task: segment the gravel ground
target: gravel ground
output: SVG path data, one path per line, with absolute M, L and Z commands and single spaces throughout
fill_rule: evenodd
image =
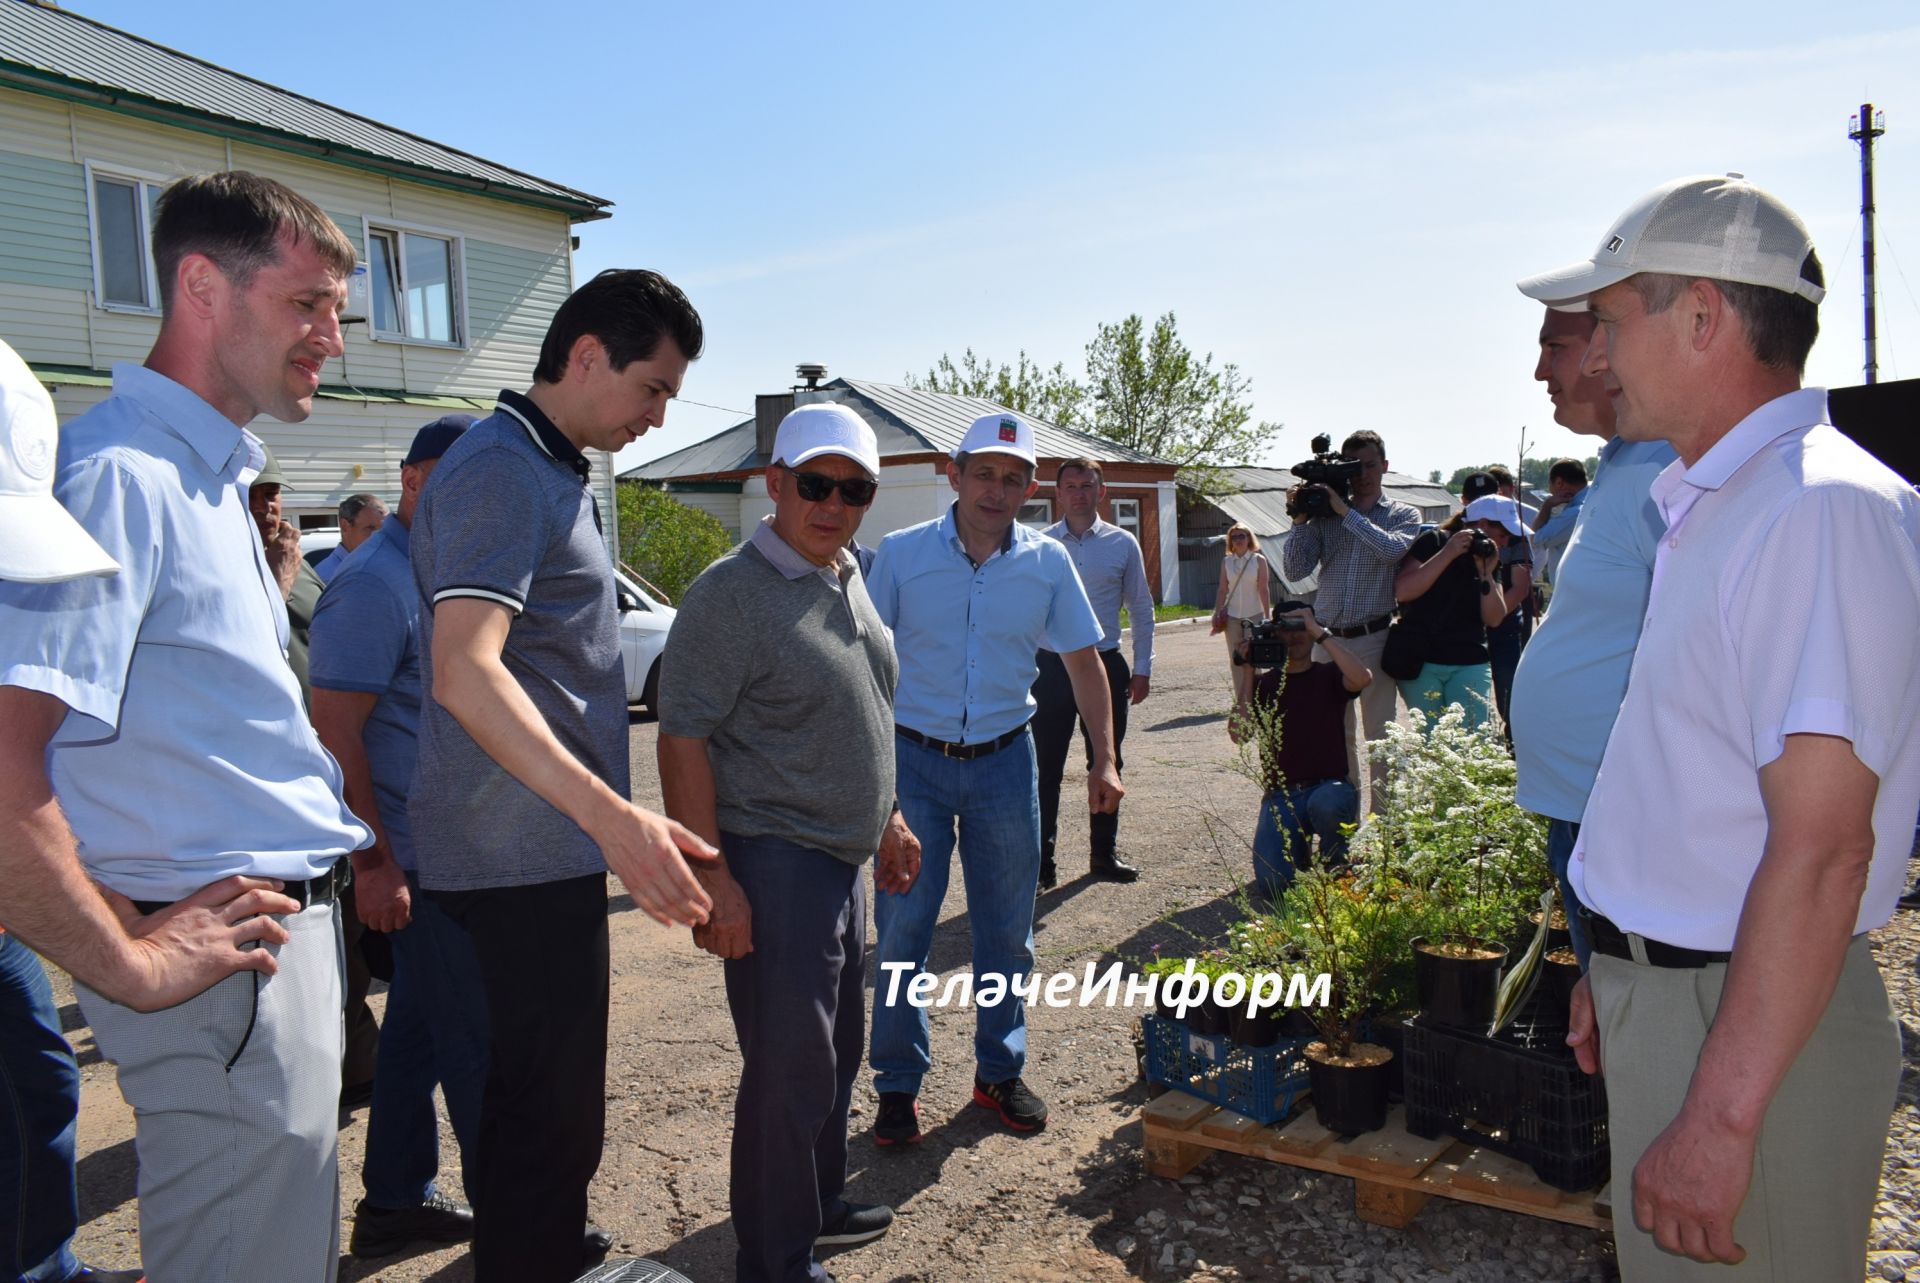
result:
M 1130 1010 L 1098 1007 L 1033 1010 L 1028 1079 L 1054 1109 L 1047 1132 L 1016 1138 L 969 1104 L 970 1015 L 950 1009 L 934 1015 L 934 1067 L 922 1094 L 926 1141 L 906 1153 L 876 1151 L 868 1137 L 875 1105 L 867 1078 L 855 1094 L 849 1196 L 894 1205 L 901 1217 L 888 1237 L 827 1262 L 843 1283 L 953 1283 L 992 1280 L 1076 1283 L 1134 1278 L 1236 1280 L 1440 1280 L 1560 1283 L 1610 1277 L 1607 1235 L 1435 1198 L 1406 1230 L 1384 1230 L 1355 1220 L 1349 1179 L 1217 1153 L 1179 1183 L 1147 1177 L 1141 1168 L 1139 1110 L 1149 1097 L 1137 1071 Z M 732 1278 L 733 1235 L 727 1217 L 727 1148 L 738 1061 L 716 961 L 634 911 L 624 894 L 610 899 L 614 975 L 606 1155 L 592 1193 L 593 1217 L 616 1234 L 620 1251 L 665 1261 L 701 1283 Z M 1247 872 L 1247 845 L 1258 794 L 1226 769 L 1226 679 L 1220 645 L 1201 625 L 1163 626 L 1151 700 L 1134 711 L 1128 742 L 1122 853 L 1147 871 L 1132 887 L 1071 880 L 1040 899 L 1038 942 L 1041 971 L 1080 970 L 1117 956 L 1136 958 L 1228 920 L 1224 889 Z M 1920 915 L 1902 914 L 1874 941 L 1906 1036 L 1907 1066 L 1893 1119 L 1869 1278 L 1919 1280 L 1920 1060 Z M 137 1261 L 132 1121 L 62 982 L 59 997 L 84 1068 L 79 1170 L 83 1223 L 76 1245 L 91 1262 L 120 1269 Z M 472 1276 L 463 1248 L 342 1264 L 341 1278 L 462 1283 Z M 949 976 L 966 967 L 966 904 L 956 875 L 934 948 L 934 968 Z M 367 1114 L 342 1117 L 342 1213 L 358 1199 Z M 636 800 L 658 805 L 653 725 L 639 720 L 632 732 Z M 1063 875 L 1073 877 L 1085 839 L 1085 819 L 1069 804 L 1062 832 Z M 442 1185 L 458 1190 L 457 1155 L 443 1119 Z

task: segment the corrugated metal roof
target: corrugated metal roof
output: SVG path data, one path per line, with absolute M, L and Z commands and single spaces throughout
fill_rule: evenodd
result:
M 1007 407 L 986 399 L 920 391 L 896 385 L 844 378 L 833 380 L 821 389 L 825 399 L 849 406 L 873 428 L 881 458 L 934 452 L 949 453 L 962 441 L 967 427 L 980 417 L 1009 412 Z M 748 419 L 701 442 L 621 473 L 624 479 L 659 481 L 694 478 L 718 473 L 764 469 L 770 460 L 756 450 L 755 422 Z M 1164 461 L 1092 435 L 1061 428 L 1029 415 L 1022 415 L 1034 428 L 1036 452 L 1042 458 L 1091 457 L 1103 462 L 1160 463 Z
M 1262 540 L 1284 534 L 1294 523 L 1285 510 L 1286 493 L 1298 479 L 1287 469 L 1237 467 L 1220 470 L 1237 490 L 1206 498 L 1232 520 L 1244 523 Z M 1387 497 L 1414 505 L 1430 520 L 1436 510 L 1443 509 L 1449 513 L 1458 508 L 1458 500 L 1442 486 L 1390 471 L 1384 476 L 1382 488 Z
M 318 144 L 304 149 L 349 163 L 356 160 L 395 172 L 413 172 L 456 187 L 567 210 L 579 220 L 607 217 L 608 200 L 517 171 L 266 83 L 69 12 L 23 0 L 0 0 L 0 83 L 46 92 L 79 91 L 79 96 L 104 96 L 103 106 L 149 115 L 181 114 L 240 137 L 266 135 Z

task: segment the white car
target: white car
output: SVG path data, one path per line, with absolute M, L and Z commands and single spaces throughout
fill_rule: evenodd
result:
M 659 660 L 676 612 L 671 606 L 642 587 L 624 566 L 616 566 L 614 574 L 627 703 L 644 705 L 650 712 L 656 712 Z M 316 564 L 338 545 L 340 533 L 336 526 L 301 531 L 302 556 L 311 564 Z

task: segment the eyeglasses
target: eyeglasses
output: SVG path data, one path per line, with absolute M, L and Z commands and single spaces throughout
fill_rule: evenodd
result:
M 843 502 L 850 507 L 865 507 L 871 503 L 877 490 L 877 482 L 863 477 L 856 477 L 837 480 L 821 473 L 792 471 L 799 498 L 809 502 L 822 502 L 837 488 Z

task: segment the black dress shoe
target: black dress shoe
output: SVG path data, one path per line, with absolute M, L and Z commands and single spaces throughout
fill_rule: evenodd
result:
M 1139 878 L 1139 869 L 1116 858 L 1103 859 L 1094 858 L 1090 866 L 1090 875 L 1094 880 L 1121 883 L 1132 883 Z
M 1058 879 L 1056 863 L 1051 859 L 1043 859 L 1040 866 L 1038 881 L 1038 888 L 1043 891 L 1054 889 L 1057 885 Z
M 453 1243 L 469 1241 L 473 1233 L 473 1211 L 466 1205 L 437 1191 L 416 1207 L 393 1209 L 376 1207 L 363 1200 L 355 1208 L 348 1253 L 357 1258 L 376 1258 L 393 1254 L 414 1243 Z
M 590 1224 L 584 1229 L 583 1240 L 584 1264 L 588 1266 L 594 1265 L 607 1255 L 613 1246 L 614 1240 L 611 1233 Z

